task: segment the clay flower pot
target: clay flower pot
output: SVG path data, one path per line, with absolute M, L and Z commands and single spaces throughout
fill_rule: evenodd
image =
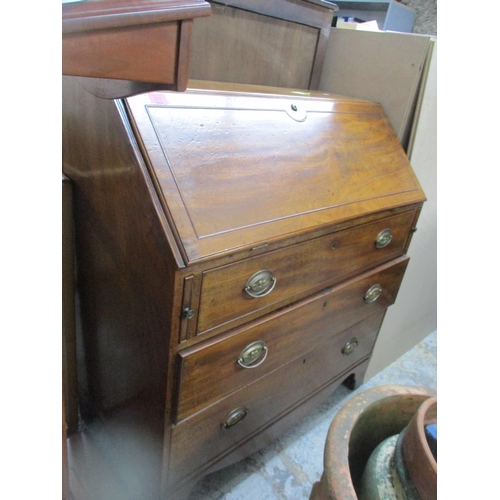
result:
M 403 454 L 405 463 L 412 481 L 422 500 L 435 500 L 437 496 L 437 463 L 429 446 L 425 433 L 425 426 L 437 423 L 437 398 L 430 398 L 421 405 L 415 414 L 404 432 L 402 443 Z
M 310 500 L 357 500 L 361 477 L 368 459 L 377 446 L 387 438 L 400 433 L 409 423 L 423 402 L 437 394 L 436 390 L 430 388 L 394 385 L 386 385 L 367 390 L 353 397 L 338 411 L 330 426 L 326 441 L 324 453 L 324 470 L 321 480 L 313 486 Z

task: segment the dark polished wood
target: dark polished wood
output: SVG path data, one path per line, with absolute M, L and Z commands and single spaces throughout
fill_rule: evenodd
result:
M 62 51 L 62 74 L 96 78 L 96 95 L 103 97 L 122 97 L 138 91 L 151 90 L 151 84 L 160 89 L 185 90 L 188 81 L 189 49 L 193 18 L 210 15 L 210 5 L 202 0 L 94 0 L 86 2 L 63 4 L 62 21 L 63 34 Z M 138 81 L 149 85 L 138 87 Z M 119 85 L 116 80 L 126 82 Z
M 182 500 L 196 481 L 209 472 L 238 460 L 279 435 L 343 382 L 355 388 L 362 381 L 385 311 L 394 302 L 409 259 L 405 254 L 425 196 L 383 112 L 378 104 L 311 92 L 306 96 L 272 88 L 199 84 L 181 96 L 175 92 L 156 92 L 125 99 L 102 99 L 89 92 L 77 77 L 63 77 L 63 170 L 74 186 L 75 225 L 83 339 L 88 376 L 87 395 L 91 410 L 82 432 L 70 438 L 70 468 L 79 499 L 122 500 L 128 498 Z M 250 343 L 262 338 L 269 347 L 268 359 L 256 370 L 237 371 L 235 356 Z M 246 280 L 260 268 L 276 271 L 276 287 L 267 297 L 253 298 L 242 296 Z M 241 406 L 250 410 L 242 421 L 227 429 L 221 427 L 232 410 Z M 384 249 L 374 247 L 379 232 L 390 228 L 393 238 Z M 375 284 L 383 291 L 373 303 L 365 303 L 366 292 Z M 359 344 L 350 355 L 342 351 L 355 340 Z M 106 489 L 105 478 L 115 470 Z M 134 456 L 135 443 L 141 451 Z
M 67 432 L 65 404 L 65 388 L 63 382 L 62 392 L 62 459 L 62 500 L 70 500 L 71 498 L 70 488 L 69 481 L 69 466 L 68 459 L 67 436 Z M 63 380 L 64 382 L 64 371 L 63 373 Z
M 201 295 L 198 317 L 198 336 L 218 326 L 220 332 L 223 324 L 227 328 L 246 321 L 245 315 L 259 311 L 263 313 L 283 303 L 288 303 L 290 298 L 295 299 L 346 279 L 354 273 L 358 274 L 362 271 L 403 254 L 404 245 L 415 215 L 413 211 L 382 219 L 373 223 L 337 232 L 303 243 L 203 272 Z M 278 283 L 270 294 L 255 300 L 250 299 L 243 289 L 247 280 L 259 269 L 271 269 Z M 378 250 L 374 244 L 377 235 L 386 228 L 392 228 L 393 240 L 389 246 Z
M 79 422 L 78 405 L 77 356 L 76 315 L 75 254 L 74 233 L 73 200 L 71 181 L 63 174 L 62 179 L 62 343 L 63 385 L 65 408 L 65 419 L 64 424 L 69 432 L 77 431 Z
M 267 85 L 305 89 L 318 89 L 329 35 L 334 13 L 334 7 L 325 3 L 296 0 L 237 0 L 223 1 L 215 0 L 210 2 L 212 6 L 212 16 L 208 19 L 195 21 L 193 37 L 193 57 L 190 70 L 192 78 L 206 80 Z
M 73 181 L 75 188 L 75 217 L 77 246 L 79 291 L 81 296 L 82 320 L 87 346 L 87 359 L 91 390 L 101 409 L 109 409 L 148 392 L 163 400 L 168 366 L 168 341 L 171 330 L 174 270 L 183 266 L 180 256 L 168 242 L 168 225 L 150 181 L 124 110 L 119 101 L 97 99 L 82 88 L 75 79 L 63 77 L 63 166 L 65 174 Z
M 253 453 L 273 443 L 281 435 L 313 412 L 317 407 L 321 403 L 333 393 L 340 385 L 344 385 L 353 390 L 362 384 L 369 361 L 369 358 L 351 367 L 349 371 L 314 392 L 309 399 L 301 401 L 299 405 L 292 407 L 288 413 L 280 415 L 279 419 L 271 422 L 269 426 L 264 429 L 252 439 L 241 444 L 236 448 L 230 451 L 216 462 L 208 465 L 203 469 L 203 474 L 207 474 L 243 459 Z M 179 488 L 189 492 L 193 486 L 197 479 L 195 475 L 186 479 Z M 175 492 L 173 498 L 175 498 Z
M 132 119 L 141 136 L 142 148 L 151 158 L 151 173 L 161 191 L 169 195 L 161 198 L 177 230 L 177 238 L 188 262 L 194 262 L 234 252 L 244 248 L 254 248 L 270 241 L 313 229 L 321 225 L 331 225 L 368 213 L 423 201 L 425 197 L 406 157 L 380 105 L 361 100 L 325 99 L 326 94 L 310 92 L 307 98 L 290 92 L 286 95 L 256 95 L 251 98 L 239 92 L 213 93 L 208 99 L 205 91 L 193 88 L 184 93 L 153 93 L 134 97 L 126 100 Z M 264 93 L 266 88 L 252 86 L 249 91 Z M 222 112 L 237 107 L 234 113 Z M 198 163 L 201 155 L 205 158 L 203 164 Z M 168 145 L 172 143 L 177 145 L 171 151 Z
M 216 461 L 241 443 L 250 439 L 264 427 L 277 419 L 303 400 L 307 400 L 319 388 L 328 385 L 354 364 L 362 360 L 370 353 L 381 323 L 382 315 L 371 318 L 371 325 L 363 332 L 365 325 L 359 324 L 303 353 L 278 369 L 214 404 L 209 406 L 203 411 L 180 423 L 173 429 L 171 446 L 174 459 L 171 464 L 169 478 L 174 484 L 180 479 L 187 477 L 199 468 Z M 238 423 L 227 430 L 222 427 L 226 416 L 234 409 L 244 404 L 249 413 Z M 360 338 L 360 347 L 351 355 L 350 362 L 346 361 L 341 352 L 342 347 L 354 337 Z M 200 447 L 205 450 L 203 456 L 199 454 Z
M 387 308 L 394 303 L 408 260 L 404 258 L 395 267 L 392 263 L 348 281 L 339 286 L 329 289 L 297 304 L 281 310 L 275 314 L 266 316 L 266 319 L 236 330 L 225 336 L 219 336 L 207 343 L 200 344 L 180 352 L 180 362 L 179 387 L 176 412 L 177 420 L 181 420 L 230 393 L 248 384 L 300 355 L 319 343 L 344 331 L 351 325 Z M 269 352 L 263 364 L 256 369 L 244 369 L 236 362 L 243 349 L 248 345 L 257 340 L 265 342 Z M 363 299 L 370 286 L 377 283 L 382 285 L 383 293 L 375 303 L 366 304 Z M 304 335 L 305 330 L 309 330 L 309 335 Z

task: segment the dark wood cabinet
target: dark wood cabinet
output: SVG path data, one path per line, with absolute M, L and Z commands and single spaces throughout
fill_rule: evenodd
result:
M 361 383 L 386 310 L 395 300 L 409 260 L 406 254 L 425 196 L 380 105 L 371 102 L 312 92 L 307 97 L 284 89 L 194 82 L 186 92 L 157 91 L 121 99 L 102 99 L 87 91 L 76 77 L 63 77 L 63 172 L 73 181 L 81 315 L 85 342 L 90 402 L 117 455 L 102 458 L 111 471 L 126 467 L 129 476 L 141 477 L 147 455 L 148 480 L 123 486 L 131 498 L 182 499 L 201 476 L 246 456 L 289 428 L 343 382 L 353 387 Z M 77 437 L 73 448 L 75 471 L 99 493 L 99 481 L 93 481 Z
M 406 255 L 425 196 L 380 104 L 320 92 L 194 81 L 187 87 L 193 19 L 210 14 L 210 5 L 202 0 L 92 0 L 63 6 L 63 174 L 71 181 L 74 213 L 80 356 L 80 410 L 84 418 L 80 430 L 70 436 L 66 474 L 74 500 L 183 500 L 200 477 L 242 458 L 272 441 L 342 384 L 352 388 L 361 384 L 387 308 L 394 303 L 410 257 Z M 314 87 L 319 78 L 332 10 L 319 0 L 284 0 L 269 2 L 231 1 L 226 13 L 261 26 L 255 15 L 275 19 L 284 34 L 291 27 L 294 44 L 304 34 L 308 63 L 299 86 Z M 204 40 L 213 25 L 199 23 L 209 30 L 195 36 L 194 75 L 213 69 L 212 60 L 203 61 Z M 281 62 L 288 44 L 286 34 L 272 57 Z
M 193 19 L 210 15 L 210 6 L 205 0 L 88 0 L 81 2 L 62 3 L 62 74 L 81 77 L 80 83 L 96 95 L 107 98 L 127 95 L 158 88 L 182 91 L 186 89 L 188 80 Z

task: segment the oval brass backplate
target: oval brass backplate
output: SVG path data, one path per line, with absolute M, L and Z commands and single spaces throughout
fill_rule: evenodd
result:
M 259 271 L 250 277 L 247 281 L 245 285 L 244 290 L 250 297 L 254 298 L 258 298 L 263 297 L 269 294 L 274 288 L 276 284 L 276 279 L 271 271 L 267 269 Z
M 380 249 L 384 248 L 389 245 L 393 238 L 392 233 L 390 229 L 385 229 L 379 233 L 376 238 L 375 243 L 375 248 Z
M 353 338 L 345 344 L 341 351 L 343 355 L 349 355 L 356 349 L 359 344 L 359 341 L 355 338 Z
M 266 358 L 268 353 L 268 349 L 264 341 L 255 341 L 247 346 L 240 354 L 237 360 L 237 363 L 244 368 L 250 369 L 255 368 L 259 366 L 264 362 Z M 264 355 L 260 362 L 256 364 L 252 364 L 263 354 L 264 352 Z
M 375 284 L 367 290 L 367 291 L 364 298 L 364 302 L 368 304 L 374 302 L 378 299 L 382 292 L 382 288 L 380 284 Z
M 229 413 L 226 417 L 224 421 L 221 425 L 222 428 L 226 430 L 238 424 L 242 420 L 244 419 L 248 412 L 248 409 L 244 406 L 236 408 Z

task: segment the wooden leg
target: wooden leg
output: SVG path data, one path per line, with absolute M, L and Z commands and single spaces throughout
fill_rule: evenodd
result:
M 353 372 L 344 380 L 343 385 L 349 389 L 353 391 L 360 387 L 363 383 L 365 374 L 369 363 L 369 359 L 357 366 Z

